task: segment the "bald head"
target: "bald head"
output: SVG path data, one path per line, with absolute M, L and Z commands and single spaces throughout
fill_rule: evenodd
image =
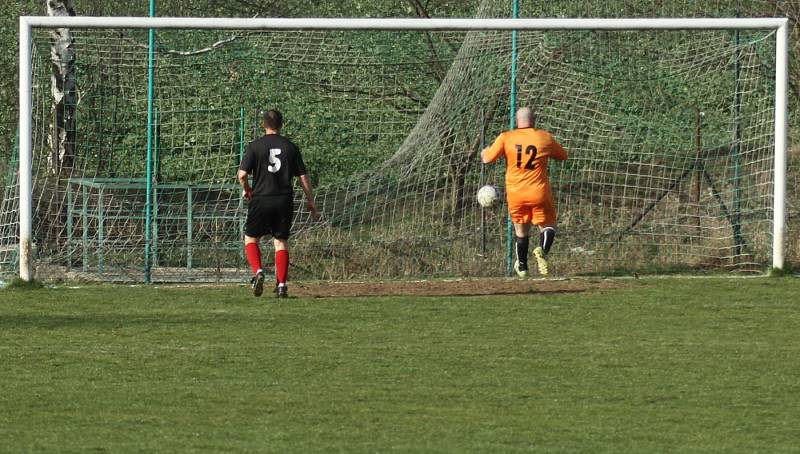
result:
M 533 127 L 535 123 L 535 116 L 532 110 L 528 107 L 523 107 L 518 109 L 516 113 L 516 123 L 518 128 L 524 128 Z

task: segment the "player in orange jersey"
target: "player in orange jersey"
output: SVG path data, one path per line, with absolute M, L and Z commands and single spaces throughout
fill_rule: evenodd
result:
M 510 217 L 514 225 L 516 260 L 514 264 L 515 271 L 519 277 L 527 277 L 528 273 L 527 257 L 531 224 L 538 225 L 540 232 L 540 245 L 533 251 L 537 259 L 539 273 L 546 276 L 549 272 L 546 258 L 554 242 L 556 231 L 556 209 L 550 186 L 547 169 L 548 159 L 567 160 L 567 153 L 548 131 L 534 128 L 535 116 L 530 108 L 524 107 L 516 112 L 517 129 L 503 132 L 490 147 L 483 150 L 481 156 L 483 162 L 487 164 L 495 162 L 500 156 L 504 156 L 506 161 L 506 193 Z

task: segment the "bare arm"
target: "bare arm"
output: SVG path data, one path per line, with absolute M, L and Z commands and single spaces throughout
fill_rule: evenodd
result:
M 487 151 L 489 150 L 488 146 L 487 148 L 483 149 L 481 153 L 481 157 L 482 163 L 487 164 L 488 164 L 491 162 L 488 158 L 487 160 Z
M 307 206 L 313 219 L 317 221 L 320 217 L 320 215 L 316 208 L 314 200 L 312 185 L 310 179 L 307 175 L 300 175 L 299 178 L 304 194 L 305 194 Z
M 242 187 L 245 198 L 250 199 L 252 193 L 252 189 L 249 183 L 249 176 L 247 172 L 243 170 L 239 170 L 237 176 L 239 183 Z

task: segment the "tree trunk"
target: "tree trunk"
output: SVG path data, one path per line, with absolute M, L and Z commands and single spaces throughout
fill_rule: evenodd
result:
M 51 121 L 49 139 L 50 153 L 48 157 L 48 169 L 51 175 L 60 176 L 65 173 L 70 174 L 72 169 L 75 157 L 75 113 L 77 101 L 75 66 L 74 40 L 69 29 L 65 28 L 59 28 L 51 32 L 52 43 L 51 48 L 51 83 L 53 99 L 51 110 Z M 76 16 L 72 0 L 45 0 L 48 16 Z
M 50 31 L 51 43 L 50 53 L 51 67 L 51 84 L 52 98 L 48 139 L 49 151 L 47 158 L 47 173 L 53 177 L 53 182 L 45 181 L 39 192 L 39 197 L 50 200 L 48 211 L 39 213 L 38 236 L 43 236 L 39 243 L 55 250 L 66 250 L 63 246 L 68 207 L 64 201 L 65 196 L 59 187 L 62 178 L 71 176 L 75 159 L 76 149 L 75 115 L 77 102 L 74 43 L 70 29 L 61 28 Z M 45 0 L 48 16 L 76 16 L 72 0 Z

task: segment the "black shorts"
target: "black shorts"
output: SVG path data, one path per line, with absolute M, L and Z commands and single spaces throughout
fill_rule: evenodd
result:
M 289 195 L 279 195 L 275 196 L 255 196 L 249 201 L 248 213 L 245 225 L 245 235 L 252 237 L 261 237 L 266 235 L 270 235 L 277 239 L 285 240 L 289 238 L 293 217 L 293 196 Z

